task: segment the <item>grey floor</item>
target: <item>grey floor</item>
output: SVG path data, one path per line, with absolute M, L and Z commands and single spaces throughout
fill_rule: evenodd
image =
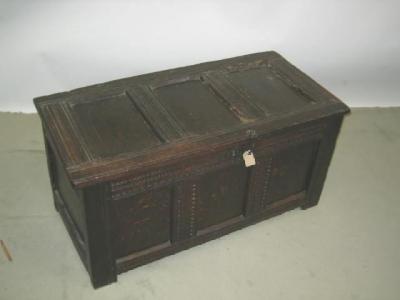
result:
M 346 118 L 337 146 L 319 206 L 303 211 L 298 209 L 189 250 L 120 275 L 117 283 L 97 290 L 92 289 L 87 275 L 52 203 L 39 121 L 36 115 L 0 113 L 0 238 L 4 241 L 12 256 L 11 263 L 0 249 L 0 299 L 229 299 L 400 299 L 400 108 L 386 109 L 358 109 Z

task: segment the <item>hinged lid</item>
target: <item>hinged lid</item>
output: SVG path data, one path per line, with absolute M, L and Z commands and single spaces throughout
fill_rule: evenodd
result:
M 334 96 L 289 63 L 275 52 L 265 52 L 132 77 L 35 99 L 35 104 L 41 117 L 46 134 L 65 166 L 72 183 L 76 186 L 84 186 L 107 180 L 117 179 L 125 175 L 182 159 L 200 153 L 211 153 L 223 145 L 233 144 L 275 130 L 335 114 L 342 114 L 348 111 L 347 107 Z

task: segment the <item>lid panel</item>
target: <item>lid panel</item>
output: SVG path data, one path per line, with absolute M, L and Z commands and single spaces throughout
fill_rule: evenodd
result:
M 75 120 L 84 142 L 94 158 L 101 157 L 106 157 L 122 153 L 134 151 L 139 151 L 162 143 L 153 130 L 133 104 L 126 94 L 124 93 L 119 95 L 96 101 L 78 102 L 70 105 L 71 114 Z
M 160 102 L 165 108 L 171 116 L 175 118 L 181 125 L 186 132 L 193 134 L 205 134 L 225 129 L 230 129 L 234 126 L 241 124 L 240 120 L 223 104 L 224 100 L 217 95 L 209 86 L 200 80 L 189 80 L 185 82 L 160 87 L 155 90 L 155 93 Z
M 252 101 L 255 104 L 259 107 L 267 114 L 283 113 L 300 109 L 311 103 L 311 100 L 304 94 L 291 87 L 275 74 L 267 67 L 261 67 L 237 72 L 229 73 L 228 76 L 232 82 L 246 93 Z

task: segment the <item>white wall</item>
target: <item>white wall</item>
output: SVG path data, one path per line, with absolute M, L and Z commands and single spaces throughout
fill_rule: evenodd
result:
M 236 1 L 232 0 L 220 1 L 84 1 L 31 1 L 0 0 L 0 110 L 33 112 L 32 98 L 38 96 L 138 74 L 244 54 L 274 49 L 314 78 L 351 106 L 385 106 L 400 105 L 400 1 L 317 1 Z

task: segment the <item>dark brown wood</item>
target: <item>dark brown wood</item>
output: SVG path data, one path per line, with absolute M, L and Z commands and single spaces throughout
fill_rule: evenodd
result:
M 110 206 L 109 197 L 110 193 L 108 185 L 102 184 L 103 185 L 87 187 L 83 190 L 85 210 L 87 226 L 87 253 L 88 269 L 91 275 L 91 280 L 94 287 L 96 288 L 110 283 L 116 281 L 116 268 L 114 256 L 112 251 L 111 238 Z
M 337 137 L 339 133 L 343 118 L 343 114 L 330 119 L 328 123 L 322 139 L 319 142 L 318 152 L 317 152 L 314 165 L 313 166 L 313 170 L 309 178 L 308 190 L 307 197 L 307 202 L 301 207 L 305 209 L 318 204 L 319 199 L 327 173 L 328 169 L 333 153 L 336 142 Z
M 116 281 L 117 274 L 162 257 L 207 241 L 296 207 L 308 208 L 318 203 L 343 117 L 349 110 L 347 106 L 275 52 L 265 52 L 128 78 L 35 99 L 35 103 L 42 120 L 49 171 L 55 203 L 78 252 L 90 275 L 94 288 Z M 253 155 L 256 164 L 244 161 L 244 153 Z

